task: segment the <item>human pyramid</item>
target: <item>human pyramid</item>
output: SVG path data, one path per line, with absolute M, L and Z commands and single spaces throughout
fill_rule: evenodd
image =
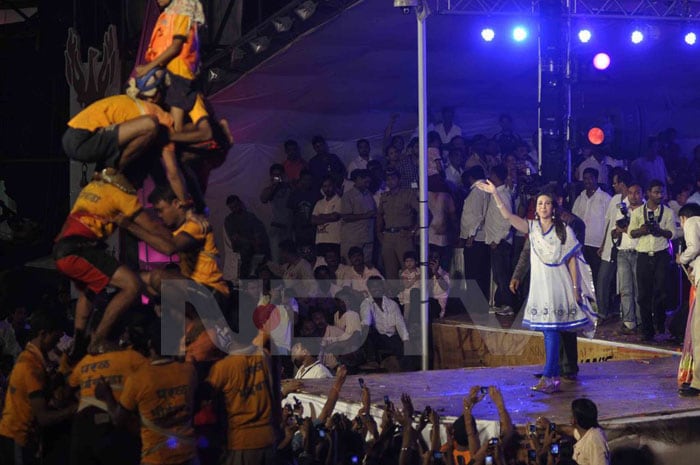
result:
M 54 255 L 57 269 L 74 282 L 79 292 L 75 321 L 75 342 L 71 358 L 77 362 L 88 350 L 93 353 L 103 350 L 108 335 L 117 320 L 134 304 L 143 292 L 158 298 L 162 278 L 189 278 L 207 287 L 218 301 L 227 298 L 229 292 L 215 259 L 217 253 L 211 229 L 204 216 L 203 190 L 189 164 L 194 160 L 225 155 L 233 142 L 226 120 L 217 120 L 206 99 L 196 85 L 200 64 L 198 29 L 206 21 L 199 0 L 157 0 L 161 10 L 141 65 L 137 66 L 124 94 L 107 97 L 90 104 L 70 120 L 63 138 L 63 147 L 69 158 L 85 163 L 95 163 L 96 171 L 91 181 L 82 188 L 56 240 Z M 155 270 L 138 274 L 106 252 L 105 242 L 118 228 L 126 230 L 160 252 L 168 255 L 180 254 L 180 270 Z M 104 315 L 92 334 L 88 337 L 88 321 L 96 298 L 108 285 L 117 290 L 105 308 Z M 149 198 L 163 223 L 156 222 L 145 212 L 136 192 L 149 174 L 157 186 Z

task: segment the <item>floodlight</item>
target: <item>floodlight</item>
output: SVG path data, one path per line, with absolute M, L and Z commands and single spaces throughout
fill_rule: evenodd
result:
M 269 47 L 270 43 L 270 39 L 266 36 L 260 36 L 248 42 L 254 53 L 257 54 L 264 52 Z
M 518 42 L 522 42 L 523 41 L 527 38 L 528 34 L 527 30 L 523 27 L 522 26 L 518 26 L 514 28 L 513 33 L 513 39 Z
M 276 18 L 272 21 L 276 31 L 279 33 L 287 32 L 291 29 L 293 22 L 292 18 L 288 16 L 284 16 Z
M 495 36 L 495 33 L 493 29 L 489 28 L 486 28 L 481 31 L 481 36 L 484 41 L 489 42 L 493 40 Z
M 317 7 L 317 3 L 316 3 L 311 0 L 307 0 L 294 10 L 298 17 L 303 21 L 304 21 L 311 17 L 315 12 Z
M 578 32 L 578 38 L 581 43 L 587 43 L 591 40 L 592 36 L 592 34 L 590 30 L 586 29 L 583 29 Z
M 632 32 L 631 36 L 631 40 L 633 44 L 637 44 L 641 43 L 644 39 L 644 34 L 639 30 L 637 29 Z
M 608 68 L 611 62 L 610 56 L 607 54 L 602 52 L 595 55 L 593 59 L 593 64 L 596 69 L 600 70 L 604 70 Z

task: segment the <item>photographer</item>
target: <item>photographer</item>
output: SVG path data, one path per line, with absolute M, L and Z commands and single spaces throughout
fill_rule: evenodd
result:
M 269 168 L 270 184 L 262 190 L 260 197 L 260 201 L 264 204 L 270 203 L 272 210 L 272 220 L 269 230 L 271 254 L 272 261 L 278 262 L 280 258 L 278 243 L 291 238 L 291 212 L 287 207 L 289 197 L 291 193 L 291 188 L 289 184 L 285 179 L 285 169 L 283 165 L 279 164 L 274 164 Z
M 645 207 L 634 210 L 631 215 L 628 230 L 632 239 L 639 239 L 636 248 L 637 254 L 637 284 L 639 293 L 638 298 L 642 327 L 642 340 L 648 342 L 653 341 L 655 333 L 665 334 L 665 316 L 666 282 L 670 257 L 669 249 L 670 241 L 677 236 L 677 227 L 678 221 L 674 212 L 661 203 L 664 196 L 664 183 L 658 180 L 652 180 L 647 189 L 647 203 Z
M 611 233 L 613 241 L 617 248 L 617 285 L 620 298 L 620 307 L 622 318 L 622 324 L 621 333 L 626 334 L 636 334 L 637 326 L 641 323 L 636 298 L 638 294 L 637 285 L 637 253 L 636 248 L 638 240 L 631 237 L 628 232 L 630 221 L 630 215 L 643 204 L 642 187 L 636 183 L 632 183 L 628 186 L 626 201 L 619 204 L 617 216 L 615 218 L 615 226 Z

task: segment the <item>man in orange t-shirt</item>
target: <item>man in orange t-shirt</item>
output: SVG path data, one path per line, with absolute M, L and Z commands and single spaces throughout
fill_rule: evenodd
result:
M 149 361 L 126 379 L 121 395 L 117 402 L 109 383 L 103 378 L 96 384 L 95 395 L 97 399 L 106 403 L 112 421 L 117 425 L 124 426 L 134 414 L 139 416 L 141 425 L 141 464 L 156 465 L 192 465 L 198 463 L 197 456 L 196 440 L 192 424 L 195 392 L 197 385 L 196 371 L 192 364 L 181 362 L 161 354 L 161 342 L 160 321 L 156 320 L 149 328 Z
M 89 163 L 98 162 L 98 169 L 109 167 L 121 170 L 155 143 L 161 126 L 172 130 L 173 124 L 172 117 L 157 104 L 162 100 L 165 88 L 165 70 L 156 70 L 141 81 L 141 86 L 130 90 L 131 95 L 122 94 L 103 98 L 89 105 L 73 117 L 68 123 L 68 128 L 63 136 L 62 143 L 65 152 L 70 159 Z M 175 152 L 171 143 L 163 147 L 164 152 Z
M 224 461 L 225 465 L 233 465 L 241 463 L 251 463 L 269 465 L 274 464 L 274 445 L 276 441 L 281 413 L 280 385 L 276 369 L 272 365 L 270 356 L 265 349 L 255 345 L 246 346 L 238 342 L 233 342 L 228 356 L 213 365 L 203 388 L 223 393 L 228 420 L 228 450 Z
M 56 345 L 62 333 L 63 321 L 59 314 L 36 311 L 32 316 L 32 337 L 24 351 L 20 353 L 9 378 L 9 384 L 0 423 L 0 462 L 9 465 L 30 464 L 35 462 L 34 457 L 39 445 L 39 437 L 36 430 L 37 426 L 41 428 L 60 423 L 70 418 L 76 410 L 76 403 L 57 410 L 49 410 L 46 397 L 47 381 L 47 355 Z
M 79 391 L 79 401 L 78 410 L 73 420 L 70 449 L 70 464 L 75 465 L 113 464 L 115 465 L 137 463 L 140 457 L 138 444 L 128 431 L 114 428 L 111 422 L 107 405 L 95 397 L 95 389 L 101 378 L 109 384 L 118 402 L 127 379 L 149 361 L 143 355 L 132 349 L 119 349 L 116 341 L 110 341 L 115 349 L 99 354 L 85 356 L 73 369 L 68 378 L 68 385 Z
M 78 301 L 76 305 L 74 361 L 81 358 L 87 344 L 86 329 L 91 310 L 91 301 L 109 285 L 119 290 L 106 306 L 104 314 L 92 337 L 93 348 L 97 349 L 121 314 L 127 310 L 137 299 L 142 286 L 140 279 L 131 269 L 119 263 L 116 258 L 106 252 L 106 239 L 113 234 L 119 222 L 132 222 L 149 231 L 148 237 L 137 236 L 162 253 L 173 254 L 172 236 L 161 225 L 152 220 L 144 211 L 132 186 L 118 185 L 103 179 L 96 179 L 86 185 L 79 194 L 56 240 L 53 256 L 58 271 L 73 280 L 78 290 Z
M 162 280 L 187 278 L 207 288 L 216 301 L 221 311 L 227 314 L 229 306 L 229 288 L 217 263 L 218 252 L 211 227 L 188 217 L 188 210 L 170 188 L 158 186 L 153 190 L 148 199 L 167 228 L 172 231 L 173 251 L 179 255 L 179 272 L 167 269 L 142 272 L 141 277 L 147 285 L 147 290 L 152 296 L 160 295 Z M 197 345 L 191 346 L 198 349 L 199 354 L 216 354 L 215 342 L 212 338 L 214 332 L 221 338 L 219 348 L 223 350 L 230 334 L 227 324 L 223 320 L 203 323 L 212 323 L 202 326 L 203 330 L 196 339 Z M 129 228 L 133 233 L 147 237 L 148 231 L 144 231 L 137 224 Z M 191 354 L 187 351 L 188 360 Z M 193 318 L 193 322 L 199 319 Z

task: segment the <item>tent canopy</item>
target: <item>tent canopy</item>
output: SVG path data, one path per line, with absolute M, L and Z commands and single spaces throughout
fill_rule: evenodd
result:
M 388 0 L 367 0 L 359 2 L 336 18 L 301 37 L 212 98 L 219 114 L 232 120 L 235 139 L 241 143 L 278 143 L 291 136 L 306 141 L 318 132 L 330 140 L 345 141 L 381 135 L 391 113 L 400 113 L 397 130 L 412 131 L 417 123 L 417 97 L 416 20 L 414 14 L 405 15 Z M 700 129 L 694 123 L 700 98 L 700 91 L 694 81 L 700 64 L 700 45 L 689 47 L 683 43 L 685 24 L 662 22 L 643 28 L 648 37 L 636 47 L 628 39 L 635 24 L 623 20 L 596 19 L 587 25 L 594 33 L 589 44 L 578 44 L 574 34 L 575 80 L 572 111 L 587 125 L 607 113 L 617 118 L 616 125 L 638 136 L 670 126 L 678 128 L 680 137 L 700 137 Z M 497 115 L 504 112 L 512 115 L 520 132 L 529 135 L 537 126 L 537 18 L 484 17 L 468 15 L 433 15 L 427 18 L 428 99 L 432 114 L 439 119 L 440 106 L 449 105 L 457 107 L 456 122 L 470 135 L 477 133 L 493 134 L 497 129 Z M 611 55 L 612 64 L 606 72 L 593 70 L 592 57 L 601 50 Z M 529 39 L 517 45 L 511 38 L 510 32 L 515 24 L 524 24 L 529 30 Z M 481 40 L 479 31 L 487 25 L 496 31 L 496 39 L 489 44 Z

